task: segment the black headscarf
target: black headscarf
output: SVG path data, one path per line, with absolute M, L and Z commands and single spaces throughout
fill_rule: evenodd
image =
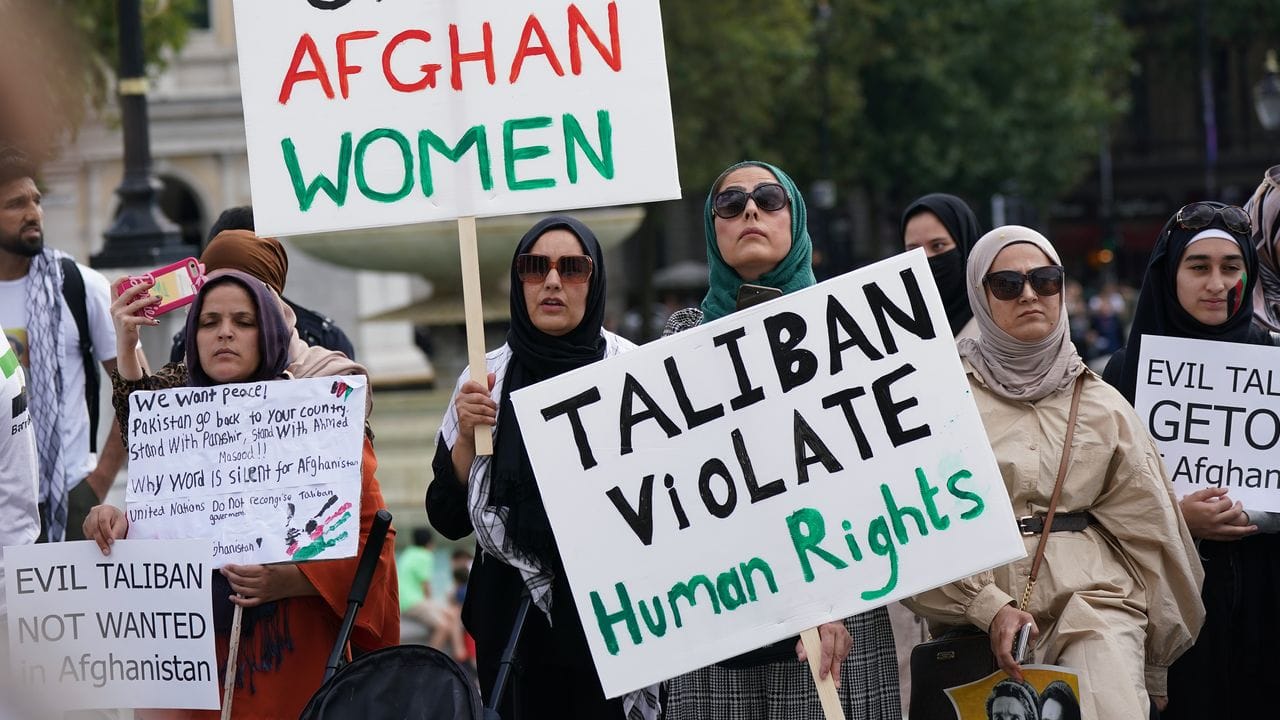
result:
M 578 220 L 568 216 L 551 216 L 538 222 L 520 240 L 512 259 L 510 302 L 511 325 L 506 340 L 513 353 L 503 383 L 499 412 L 501 419 L 496 438 L 491 477 L 491 504 L 507 508 L 506 529 L 508 540 L 517 553 L 539 562 L 548 570 L 555 565 L 556 547 L 510 397 L 514 391 L 602 359 L 607 348 L 602 332 L 605 308 L 606 280 L 604 260 L 599 243 L 592 231 Z M 522 282 L 516 273 L 515 256 L 528 252 L 543 234 L 552 229 L 564 229 L 576 236 L 594 263 L 587 296 L 584 316 L 576 328 L 561 336 L 547 335 L 533 325 L 525 301 Z
M 1133 404 L 1143 335 L 1157 335 L 1169 337 L 1258 344 L 1265 343 L 1264 334 L 1251 330 L 1253 317 L 1253 291 L 1258 279 L 1258 255 L 1251 238 L 1229 230 L 1217 214 L 1212 223 L 1204 228 L 1189 230 L 1177 226 L 1175 213 L 1164 226 L 1153 249 L 1137 302 L 1128 345 L 1113 356 L 1104 371 L 1103 379 L 1118 389 L 1129 402 Z M 1227 321 L 1219 325 L 1207 325 L 1197 320 L 1183 308 L 1177 297 L 1176 275 L 1189 241 L 1202 231 L 1213 228 L 1225 231 L 1233 237 L 1240 248 L 1245 264 L 1245 273 L 1240 284 L 1228 293 L 1228 303 L 1235 306 Z M 1210 202 L 1216 208 L 1226 207 L 1222 203 Z
M 955 250 L 929 258 L 930 269 L 939 290 L 953 334 L 958 333 L 973 316 L 965 287 L 966 265 L 971 249 L 982 234 L 975 214 L 964 201 L 953 195 L 942 193 L 934 193 L 923 196 L 911 203 L 903 214 L 900 225 L 900 238 L 904 238 L 908 221 L 923 212 L 931 212 L 939 219 L 956 244 Z

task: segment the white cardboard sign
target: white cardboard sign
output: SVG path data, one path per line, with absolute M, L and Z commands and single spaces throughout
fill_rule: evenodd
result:
M 512 399 L 605 693 L 614 696 L 1024 556 L 1025 550 L 923 252 L 901 255 L 517 392 Z
M 1158 336 L 1143 336 L 1136 383 L 1134 407 L 1158 445 L 1177 495 L 1182 496 L 1207 487 L 1228 487 L 1230 496 L 1251 509 L 1280 513 L 1280 468 L 1275 451 L 1280 439 L 1280 348 Z
M 358 547 L 366 376 L 356 375 L 133 392 L 130 396 L 129 479 L 126 497 L 130 539 L 212 537 L 214 566 L 354 557 Z
M 495 0 L 383 2 L 372 0 L 236 0 L 234 6 L 251 181 L 258 232 L 267 236 L 664 200 L 680 196 L 659 0 L 528 0 L 516 3 Z
M 209 540 L 148 541 L 121 540 L 113 544 L 111 556 L 104 556 L 94 543 L 88 541 L 8 547 L 4 552 L 12 681 L 16 687 L 59 709 L 119 708 L 218 709 L 219 701 L 210 584 Z

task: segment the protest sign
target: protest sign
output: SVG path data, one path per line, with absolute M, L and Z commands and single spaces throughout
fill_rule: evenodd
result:
M 1008 498 L 960 363 L 925 255 L 913 251 L 516 392 L 514 405 L 604 690 L 611 697 L 1026 555 Z
M 5 548 L 11 675 L 17 689 L 27 691 L 60 708 L 166 708 L 215 709 L 219 707 L 212 610 L 210 549 L 208 540 L 144 541 L 123 540 L 115 542 L 110 556 L 104 556 L 93 542 L 57 543 Z
M 328 2 L 236 0 L 234 10 L 256 230 L 269 236 L 662 200 L 680 197 L 659 0 L 542 0 L 519 3 L 478 0 L 462 3 L 441 0 Z
M 1065 720 L 1082 717 L 1080 702 L 1082 688 L 1085 684 L 1082 676 L 1074 669 L 1060 666 L 1031 664 L 1022 666 L 1023 682 L 1013 680 L 1007 673 L 1000 671 L 966 685 L 945 690 L 952 704 L 955 720 L 989 720 L 993 718 L 1019 718 L 1023 720 Z
M 1280 439 L 1280 370 L 1280 349 L 1274 347 L 1144 335 L 1136 381 L 1135 410 L 1158 444 L 1176 493 L 1181 497 L 1206 487 L 1229 487 L 1231 497 L 1251 509 L 1280 513 L 1280 472 L 1275 451 Z
M 129 397 L 129 480 L 126 495 L 130 539 L 203 537 L 213 539 L 213 566 L 353 557 L 358 547 L 366 376 L 356 375 L 133 392 Z

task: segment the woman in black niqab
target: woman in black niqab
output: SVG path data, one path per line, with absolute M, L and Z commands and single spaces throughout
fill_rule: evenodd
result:
M 971 248 L 982 234 L 976 215 L 964 201 L 953 195 L 933 192 L 912 202 L 903 214 L 900 224 L 900 236 L 905 242 L 908 225 L 912 219 L 924 213 L 930 213 L 939 220 L 955 244 L 955 248 L 938 254 L 930 254 L 929 261 L 931 272 L 939 289 L 953 335 L 958 335 L 973 318 L 965 286 L 965 269 Z

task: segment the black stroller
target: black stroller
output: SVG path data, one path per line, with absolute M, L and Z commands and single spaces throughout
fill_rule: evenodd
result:
M 376 517 L 361 558 L 349 597 L 347 610 L 326 668 L 325 679 L 300 716 L 301 720 L 501 720 L 496 710 L 483 707 L 477 690 L 464 670 L 447 655 L 433 648 L 417 645 L 403 645 L 382 649 L 363 655 L 343 666 L 342 657 L 359 609 L 365 599 L 391 520 L 390 512 L 381 509 Z M 531 603 L 526 595 L 519 608 L 513 633 L 503 653 L 491 704 L 495 709 L 507 683 L 520 634 Z

